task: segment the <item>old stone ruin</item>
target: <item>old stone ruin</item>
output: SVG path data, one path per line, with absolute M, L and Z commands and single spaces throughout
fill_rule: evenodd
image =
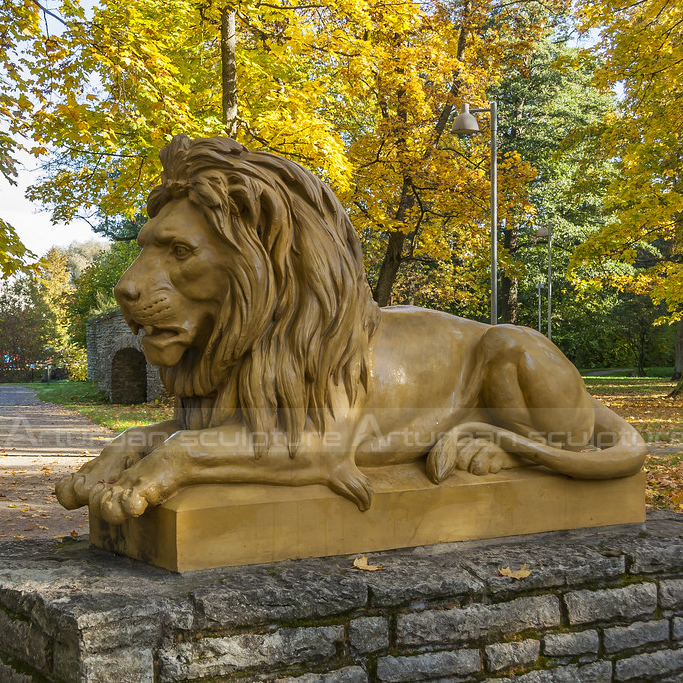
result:
M 158 369 L 147 362 L 143 354 L 139 338 L 133 334 L 123 318 L 120 312 L 115 312 L 87 322 L 87 342 L 88 380 L 96 382 L 101 390 L 108 394 L 112 403 L 123 404 L 133 404 L 146 402 L 163 395 L 164 391 Z

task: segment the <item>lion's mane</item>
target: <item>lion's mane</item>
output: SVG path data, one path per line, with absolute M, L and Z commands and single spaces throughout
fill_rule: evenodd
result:
M 343 384 L 349 403 L 354 404 L 359 385 L 367 389 L 369 340 L 379 322 L 379 309 L 373 300 L 363 269 L 360 243 L 347 215 L 332 191 L 301 165 L 269 153 L 253 152 L 230 138 L 191 139 L 179 134 L 161 152 L 161 184 L 150 193 L 147 208 L 153 218 L 169 200 L 186 197 L 201 210 L 209 224 L 229 246 L 230 259 L 226 266 L 230 282 L 220 317 L 202 354 L 188 350 L 176 366 L 160 369 L 166 389 L 180 398 L 180 418 L 186 428 L 195 429 L 218 426 L 232 420 L 243 420 L 251 432 L 265 435 L 266 445 L 276 428 L 286 434 L 292 455 L 308 418 L 319 432 L 324 434 L 326 414 L 334 412 L 330 399 L 332 384 Z

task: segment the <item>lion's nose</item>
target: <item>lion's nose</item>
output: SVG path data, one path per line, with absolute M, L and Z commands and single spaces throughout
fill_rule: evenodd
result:
M 131 278 L 122 277 L 114 288 L 114 292 L 115 296 L 119 302 L 134 303 L 140 298 L 140 292 L 134 282 Z

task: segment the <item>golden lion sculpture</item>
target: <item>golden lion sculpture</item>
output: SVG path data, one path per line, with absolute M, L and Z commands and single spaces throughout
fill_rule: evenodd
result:
M 531 329 L 504 325 L 490 326 L 435 311 L 401 306 L 380 309 L 374 302 L 364 274 L 360 244 L 347 215 L 333 193 L 311 173 L 292 161 L 268 153 L 252 152 L 228 138 L 192 140 L 180 134 L 162 152 L 162 182 L 148 197 L 149 220 L 138 238 L 143 251 L 114 290 L 132 331 L 144 330 L 143 347 L 149 362 L 159 366 L 166 389 L 177 397 L 175 420 L 125 431 L 89 463 L 57 484 L 57 498 L 67 509 L 89 504 L 109 523 L 119 523 L 167 500 L 182 487 L 194 484 L 244 482 L 283 485 L 325 484 L 364 510 L 371 505 L 371 491 L 362 468 L 381 467 L 426 458 L 426 474 L 435 485 L 459 469 L 481 475 L 534 462 L 576 478 L 617 478 L 637 473 L 644 460 L 645 444 L 632 427 L 589 395 L 576 369 L 551 342 Z

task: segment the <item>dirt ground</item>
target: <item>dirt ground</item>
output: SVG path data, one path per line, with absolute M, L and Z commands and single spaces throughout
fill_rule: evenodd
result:
M 36 399 L 33 391 L 24 387 L 0 383 L 0 538 L 48 538 L 88 534 L 88 516 L 87 507 L 70 512 L 60 506 L 54 494 L 55 483 L 63 476 L 79 468 L 82 464 L 98 454 L 102 448 L 115 434 L 109 430 L 96 425 L 81 415 L 52 404 L 43 403 Z

